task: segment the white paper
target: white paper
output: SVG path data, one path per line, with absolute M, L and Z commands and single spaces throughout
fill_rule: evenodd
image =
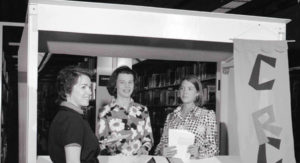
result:
M 177 154 L 176 154 L 172 157 L 177 158 L 179 158 L 183 160 L 185 160 L 190 159 L 190 155 L 191 154 L 187 153 L 188 146 L 193 145 L 195 140 L 195 134 L 192 133 L 186 130 L 170 129 L 169 130 L 169 146 L 176 146 Z

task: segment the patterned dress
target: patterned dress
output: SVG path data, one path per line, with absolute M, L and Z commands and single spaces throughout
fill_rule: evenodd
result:
M 182 107 L 178 106 L 173 112 L 168 115 L 166 121 L 164 125 L 164 130 L 160 142 L 157 147 L 155 151 L 155 155 L 159 155 L 158 154 L 160 150 L 163 146 L 168 146 L 168 129 L 184 129 L 189 131 L 195 134 L 195 140 L 194 145 L 200 146 L 205 149 L 199 151 L 200 155 L 198 158 L 204 158 L 211 157 L 217 155 L 219 151 L 218 147 L 217 128 L 215 113 L 212 111 L 195 106 L 191 110 L 186 116 L 184 120 L 181 115 L 181 111 Z
M 106 152 L 101 152 L 109 155 L 122 154 L 127 156 L 136 155 L 138 150 L 143 146 L 149 152 L 153 144 L 153 138 L 151 125 L 148 111 L 147 107 L 146 107 L 134 102 L 132 98 L 129 107 L 128 112 L 117 104 L 116 99 L 113 99 L 110 104 L 101 109 L 99 115 L 100 118 L 99 123 L 99 129 L 100 149 Z M 124 135 L 129 135 L 128 137 L 120 140 L 113 146 L 109 148 L 109 147 L 102 142 L 106 139 L 109 137 L 107 136 L 114 137 L 118 137 Z

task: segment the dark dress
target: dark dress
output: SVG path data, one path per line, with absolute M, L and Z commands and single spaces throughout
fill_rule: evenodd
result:
M 84 115 L 83 115 L 68 107 L 64 106 L 60 106 L 60 109 L 56 116 L 52 122 L 50 127 L 49 136 L 49 152 L 51 160 L 55 163 L 65 163 L 66 161 L 65 151 L 64 147 L 69 144 L 76 143 L 82 146 L 80 158 L 81 163 L 99 163 L 97 157 L 100 151 L 99 144 L 98 140 L 94 133 L 91 129 Z

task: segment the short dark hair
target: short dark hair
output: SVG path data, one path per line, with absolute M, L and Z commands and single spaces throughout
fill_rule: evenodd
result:
M 201 83 L 197 76 L 193 75 L 188 75 L 186 76 L 181 80 L 180 85 L 180 87 L 182 83 L 185 79 L 186 80 L 190 82 L 194 85 L 196 89 L 199 93 L 199 98 L 195 98 L 197 99 L 193 102 L 197 105 L 202 106 L 204 105 L 203 92 L 202 84 Z
M 82 67 L 75 66 L 71 65 L 73 66 L 68 66 L 64 68 L 58 73 L 57 77 L 56 84 L 58 95 L 57 100 L 56 98 L 56 102 L 59 106 L 61 103 L 61 102 L 66 101 L 66 94 L 70 94 L 72 91 L 74 85 L 78 82 L 78 78 L 82 75 L 85 75 L 91 78 L 93 73 L 89 70 L 81 68 Z
M 127 66 L 122 66 L 115 69 L 110 78 L 107 84 L 107 89 L 110 95 L 115 97 L 116 99 L 117 97 L 117 90 L 116 86 L 119 73 L 120 74 L 129 74 L 133 75 L 134 79 L 134 88 L 133 92 L 131 96 L 134 96 L 137 90 L 138 86 L 138 76 L 136 72 Z

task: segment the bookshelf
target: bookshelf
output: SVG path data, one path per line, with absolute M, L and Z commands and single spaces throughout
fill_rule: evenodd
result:
M 300 153 L 300 138 L 299 140 L 300 134 L 299 127 L 300 121 L 299 116 L 300 118 L 300 70 L 290 70 L 289 74 L 290 76 L 290 82 L 291 106 L 293 130 L 294 142 L 295 153 Z M 300 155 L 295 154 L 296 160 L 300 160 Z
M 5 162 L 7 155 L 8 139 L 7 141 L 8 132 L 8 128 L 6 127 L 9 127 L 8 122 L 9 118 L 8 120 L 10 109 L 14 108 L 13 107 L 12 96 L 12 90 L 10 85 L 10 81 L 9 74 L 7 70 L 5 57 L 6 56 L 2 55 L 2 62 L 1 83 L 2 83 L 1 90 L 1 134 L 1 141 L 0 145 L 1 149 L 1 162 Z
M 151 149 L 150 154 L 154 154 L 154 151 L 160 140 L 161 134 L 162 134 L 165 120 L 168 114 L 174 111 L 180 104 L 180 99 L 178 90 L 180 82 L 184 76 L 189 75 L 196 75 L 201 82 L 203 87 L 204 100 L 205 102 L 204 107 L 208 109 L 215 110 L 216 74 L 216 66 L 217 66 L 215 62 L 202 62 L 180 61 L 152 60 L 144 60 L 132 66 L 133 70 L 135 70 L 138 74 L 139 83 L 138 90 L 135 97 L 135 101 L 139 103 L 148 107 L 152 127 L 153 131 L 153 136 L 155 141 L 154 147 Z
M 82 68 L 90 70 L 94 73 L 91 80 L 92 84 L 92 98 L 89 105 L 86 109 L 84 113 L 87 117 L 88 122 L 90 125 L 92 130 L 95 132 L 95 112 L 96 100 L 95 102 L 96 96 L 96 74 L 95 76 L 97 61 L 97 57 L 83 57 L 79 61 L 77 57 L 78 62 L 74 63 L 75 62 L 65 62 L 64 64 L 60 65 L 55 68 L 57 71 L 53 72 L 53 77 L 52 81 L 47 83 L 43 82 L 39 83 L 38 92 L 38 113 L 37 117 L 38 125 L 37 130 L 38 128 L 37 143 L 37 155 L 48 155 L 48 138 L 49 128 L 52 121 L 59 110 L 59 106 L 55 102 L 57 98 L 57 89 L 55 85 L 56 81 L 56 77 L 59 71 L 63 68 L 69 65 L 77 65 Z M 65 57 L 69 57 L 68 59 L 64 58 L 64 60 L 72 60 L 72 56 L 63 56 Z M 51 64 L 53 61 L 45 64 Z M 58 57 L 57 55 L 53 57 Z

